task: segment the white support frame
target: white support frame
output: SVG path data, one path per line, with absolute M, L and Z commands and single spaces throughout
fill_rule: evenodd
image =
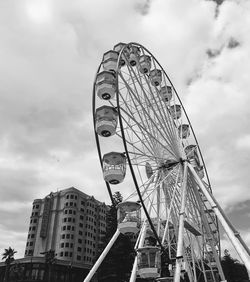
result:
M 102 253 L 99 257 L 95 264 L 93 266 L 88 274 L 84 280 L 84 282 L 90 282 L 95 273 L 98 269 L 102 262 L 113 245 L 120 234 L 120 231 L 117 229 L 115 233 L 105 248 Z
M 248 253 L 248 249 L 246 247 L 244 243 L 242 243 L 242 240 L 239 234 L 232 226 L 228 224 L 229 221 L 224 213 L 223 213 L 221 208 L 218 203 L 213 196 L 207 189 L 200 178 L 199 177 L 196 173 L 193 167 L 189 164 L 188 165 L 188 166 L 198 185 L 209 202 L 216 215 L 218 219 L 222 225 L 227 235 L 238 254 L 241 259 L 245 265 L 248 271 L 250 272 L 250 257 Z

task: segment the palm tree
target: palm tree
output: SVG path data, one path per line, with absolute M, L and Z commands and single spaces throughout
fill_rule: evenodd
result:
M 5 260 L 6 267 L 5 269 L 4 282 L 8 282 L 10 265 L 12 261 L 13 262 L 14 261 L 14 257 L 15 253 L 16 253 L 18 252 L 13 249 L 14 248 L 9 247 L 8 249 L 5 249 L 4 253 L 2 255 L 2 260 Z

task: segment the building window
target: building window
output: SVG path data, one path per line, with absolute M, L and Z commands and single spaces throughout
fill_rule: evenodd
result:
M 69 256 L 72 257 L 72 252 L 71 253 L 70 251 Z
M 68 196 L 67 194 L 66 199 L 69 199 L 69 195 Z
M 61 258 L 63 256 L 63 252 L 61 252 L 60 254 Z
M 80 215 L 80 220 L 83 220 L 84 218 L 84 216 Z
M 66 226 L 64 226 L 63 225 L 62 230 L 66 230 Z
M 65 218 L 64 217 L 63 222 L 66 222 L 67 219 Z
M 62 234 L 62 239 L 65 239 L 65 234 Z
M 72 210 L 69 210 L 69 214 L 72 214 Z
M 70 238 L 70 234 L 66 234 L 66 238 L 69 239 Z
M 64 243 L 61 243 L 60 247 L 63 248 L 64 248 Z
M 67 243 L 69 242 L 65 243 L 65 247 L 69 247 L 69 243 Z
M 32 230 L 35 231 L 36 227 L 34 226 L 33 225 Z
M 79 234 L 79 235 L 83 235 L 83 233 L 80 229 Z
M 81 256 L 77 255 L 77 260 L 81 260 Z
M 73 243 L 71 243 L 70 246 L 70 248 L 73 248 Z
M 73 211 L 73 214 L 76 215 L 76 211 Z
M 78 239 L 78 243 L 82 244 L 80 243 L 82 243 L 82 239 Z
M 31 238 L 34 238 L 35 236 L 35 234 L 31 234 Z
M 78 252 L 81 252 L 82 250 L 81 246 L 80 248 L 79 246 L 77 249 Z
M 73 199 L 74 197 L 74 195 L 70 195 L 70 199 Z
M 83 227 L 83 223 L 79 223 L 79 227 Z
M 68 257 L 68 252 L 65 252 L 65 257 Z

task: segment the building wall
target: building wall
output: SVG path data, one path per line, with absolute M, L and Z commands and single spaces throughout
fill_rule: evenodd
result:
M 28 235 L 25 252 L 25 257 L 30 256 L 45 256 L 41 254 L 51 249 L 55 251 L 57 259 L 71 262 L 72 264 L 81 266 L 85 265 L 85 267 L 90 268 L 96 255 L 99 242 L 102 234 L 106 233 L 106 214 L 107 208 L 105 204 L 98 201 L 92 197 L 80 191 L 73 187 L 53 193 L 42 199 L 34 199 L 30 220 Z

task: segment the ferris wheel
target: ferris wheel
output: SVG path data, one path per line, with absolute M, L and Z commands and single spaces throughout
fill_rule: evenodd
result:
M 135 43 L 119 43 L 111 50 L 104 54 L 95 78 L 93 90 L 93 116 L 97 148 L 105 182 L 111 199 L 113 186 L 123 194 L 127 194 L 126 199 L 118 205 L 118 228 L 112 239 L 84 281 L 89 281 L 121 232 L 126 235 L 137 234 L 137 239 L 135 243 L 136 257 L 131 271 L 130 282 L 134 281 L 138 278 L 147 279 L 151 281 L 172 281 L 179 282 L 182 278 L 186 281 L 205 282 L 226 281 L 223 272 L 220 262 L 220 239 L 218 225 L 219 220 L 245 264 L 250 270 L 249 251 L 239 235 L 230 223 L 212 194 L 211 186 L 203 158 L 191 124 L 181 101 L 170 79 L 156 58 L 142 45 Z

